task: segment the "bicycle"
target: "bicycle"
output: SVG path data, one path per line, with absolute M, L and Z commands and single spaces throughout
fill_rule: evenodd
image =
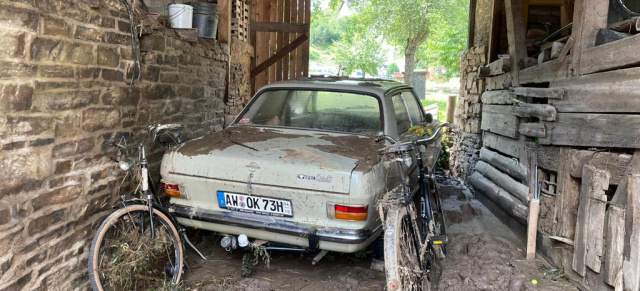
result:
M 157 124 L 148 126 L 152 137 L 150 141 L 131 145 L 125 145 L 121 143 L 112 143 L 119 151 L 118 158 L 113 158 L 124 172 L 137 168 L 135 175 L 139 185 L 134 192 L 139 193 L 141 197 L 125 195 L 121 197 L 121 201 L 114 206 L 116 210 L 103 221 L 93 238 L 89 254 L 88 267 L 92 290 L 144 290 L 179 283 L 183 272 L 184 260 L 183 241 L 196 250 L 186 236 L 184 230 L 162 204 L 158 196 L 156 187 L 149 173 L 146 146 L 158 142 L 164 146 L 179 145 L 182 126 L 177 124 Z M 132 150 L 138 150 L 137 161 L 126 157 L 126 153 Z M 203 255 L 196 251 L 204 260 Z
M 441 259 L 445 257 L 447 240 L 444 214 L 438 193 L 433 171 L 429 174 L 422 158 L 422 147 L 436 140 L 441 129 L 449 124 L 442 124 L 436 130 L 432 136 L 399 144 L 394 139 L 387 136 L 379 136 L 379 139 L 385 138 L 393 144 L 380 150 L 380 154 L 388 161 L 396 163 L 402 181 L 399 186 L 387 193 L 379 205 L 379 209 L 384 225 L 384 248 L 385 270 L 387 281 L 387 290 L 430 290 L 430 271 L 433 267 L 436 259 Z M 411 177 L 417 177 L 417 183 L 411 183 Z M 420 205 L 420 213 L 416 209 L 416 205 Z

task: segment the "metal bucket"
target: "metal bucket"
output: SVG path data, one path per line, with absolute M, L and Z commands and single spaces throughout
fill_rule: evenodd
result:
M 218 7 L 217 4 L 206 2 L 191 2 L 187 4 L 193 6 L 193 14 L 192 27 L 198 29 L 198 37 L 203 38 L 216 38 L 217 34 L 218 21 L 219 17 Z

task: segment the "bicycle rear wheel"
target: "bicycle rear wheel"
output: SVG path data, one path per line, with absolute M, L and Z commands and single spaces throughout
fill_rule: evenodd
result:
M 176 284 L 180 281 L 183 265 L 183 251 L 180 237 L 176 228 L 166 215 L 157 209 L 153 210 L 154 237 L 151 239 L 150 219 L 147 205 L 132 205 L 117 210 L 105 219 L 94 236 L 90 250 L 88 265 L 91 284 L 93 290 L 142 290 L 155 289 L 172 284 Z
M 426 265 L 420 262 L 419 255 L 422 245 L 419 240 L 420 236 L 413 231 L 417 226 L 415 223 L 415 211 L 411 205 L 410 208 L 412 213 L 407 213 L 407 207 L 400 205 L 396 205 L 388 209 L 385 218 L 384 246 L 385 262 L 385 269 L 387 281 L 387 290 L 430 290 L 430 285 L 427 274 Z

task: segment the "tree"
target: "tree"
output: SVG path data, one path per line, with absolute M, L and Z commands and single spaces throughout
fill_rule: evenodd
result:
M 426 42 L 420 48 L 417 54 L 418 63 L 425 67 L 444 67 L 446 70 L 445 77 L 448 78 L 459 73 L 459 53 L 466 49 L 468 31 L 469 0 L 445 0 L 432 2 L 430 14 L 430 34 Z
M 391 63 L 387 68 L 387 73 L 388 75 L 392 75 L 394 73 L 399 72 L 399 69 L 396 63 Z
M 340 40 L 341 31 L 346 29 L 344 23 L 341 19 L 337 18 L 337 11 L 332 8 L 321 10 L 319 5 L 316 4 L 311 14 L 310 35 L 310 43 L 315 46 L 321 49 L 326 49 L 334 42 Z
M 361 70 L 364 78 L 367 73 L 374 76 L 378 74 L 378 68 L 382 66 L 385 60 L 383 50 L 381 46 L 381 41 L 374 35 L 367 33 L 366 29 L 358 24 L 357 19 L 349 17 L 347 22 L 350 24 L 349 29 L 342 32 L 340 40 L 333 43 L 329 49 L 335 60 L 339 65 L 345 69 L 348 75 L 355 71 Z
M 429 9 L 427 0 L 356 0 L 355 4 L 358 11 L 357 16 L 362 24 L 371 28 L 370 34 L 380 33 L 386 41 L 393 45 L 401 46 L 404 50 L 405 62 L 405 83 L 412 85 L 413 77 L 416 61 L 416 53 L 421 44 L 424 43 L 429 35 Z M 334 4 L 340 1 L 334 0 Z

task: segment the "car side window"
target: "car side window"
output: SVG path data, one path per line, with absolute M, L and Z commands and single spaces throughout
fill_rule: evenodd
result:
M 411 120 L 401 94 L 396 95 L 392 96 L 392 100 L 397 124 L 397 129 L 398 135 L 408 130 L 411 126 Z
M 402 95 L 408 111 L 411 120 L 411 124 L 415 126 L 422 123 L 424 119 L 424 117 L 421 110 L 420 109 L 420 105 L 417 100 L 413 93 L 409 91 L 404 91 L 406 92 L 402 92 Z

